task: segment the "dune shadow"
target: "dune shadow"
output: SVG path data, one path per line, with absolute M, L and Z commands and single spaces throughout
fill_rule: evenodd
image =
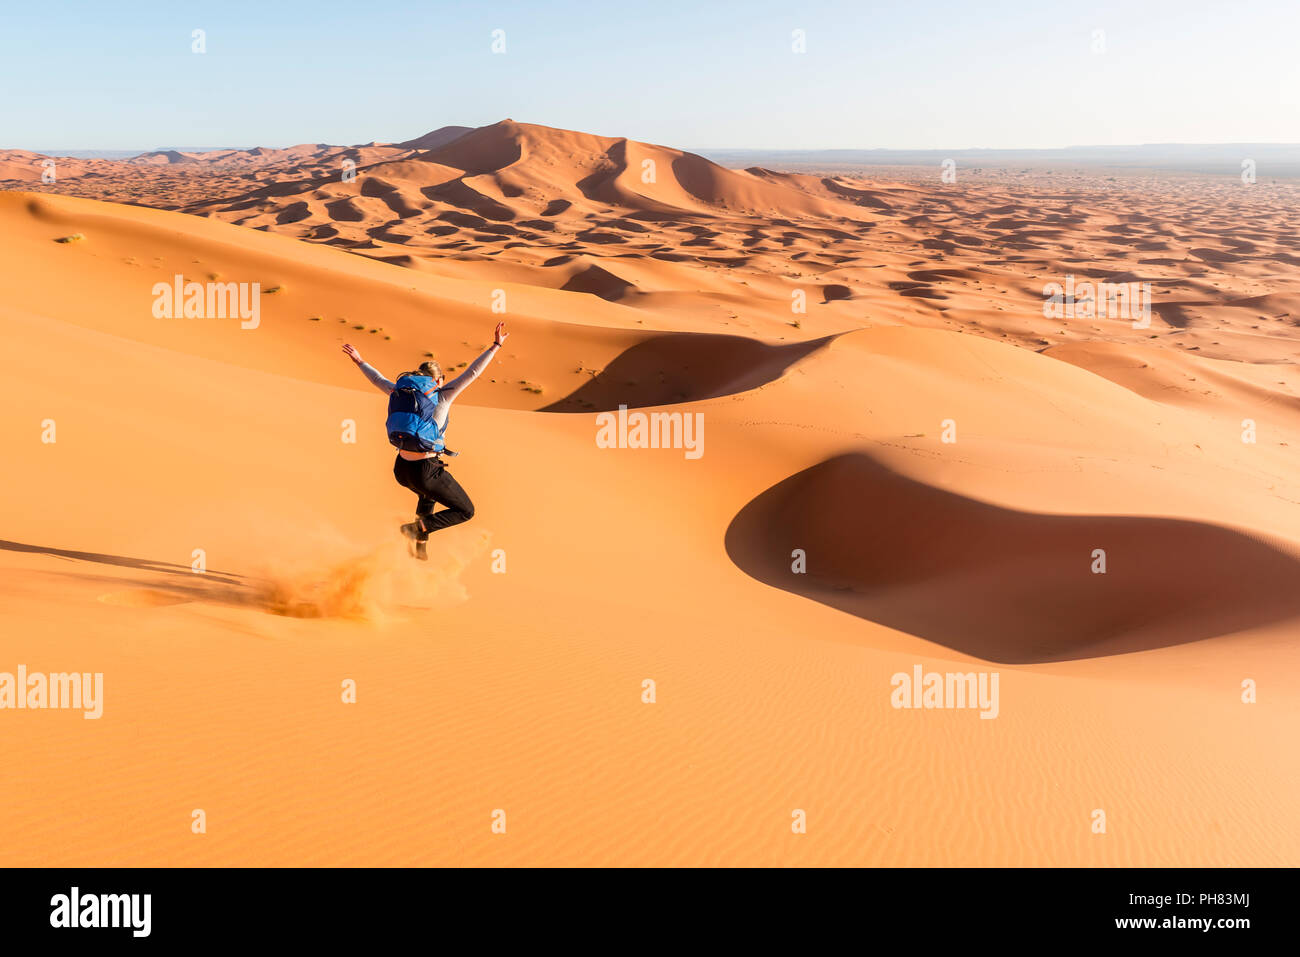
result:
M 730 559 L 753 579 L 984 660 L 1012 664 L 1072 660 L 1147 650 L 1211 638 L 1300 616 L 1300 560 L 1294 555 L 1234 529 L 1187 520 L 1131 516 L 1050 515 L 1018 511 L 975 500 L 900 475 L 863 453 L 836 456 L 787 478 L 758 495 L 735 516 L 724 536 Z M 806 555 L 806 572 L 793 571 L 795 549 Z M 1105 573 L 1094 571 L 1104 551 Z
M 420 187 L 420 192 L 429 200 L 448 204 L 488 220 L 499 222 L 509 221 L 516 218 L 516 213 L 511 208 L 487 195 L 474 189 L 462 180 L 456 179 L 433 186 Z
M 586 199 L 605 201 L 617 200 L 617 197 L 610 197 L 610 186 L 618 176 L 626 170 L 626 140 L 619 140 L 611 145 L 606 152 L 606 157 L 612 165 L 596 171 L 578 181 L 576 185 Z
M 1189 313 L 1185 307 L 1188 304 L 1170 303 L 1163 303 L 1152 306 L 1154 313 L 1171 327 L 1181 329 L 1187 328 L 1191 320 Z
M 336 222 L 362 222 L 366 217 L 364 211 L 359 208 L 351 198 L 344 198 L 327 203 L 325 207 L 328 212 L 330 219 Z
M 612 232 L 592 228 L 579 233 L 574 238 L 585 243 L 600 245 L 624 244 L 628 240 L 624 237 Z
M 366 235 L 375 240 L 393 244 L 402 245 L 409 243 L 414 237 L 400 233 L 394 232 L 391 224 L 384 224 L 366 229 Z
M 310 218 L 312 214 L 308 204 L 304 201 L 299 201 L 286 206 L 276 217 L 276 223 L 280 225 L 292 224 Z
M 699 333 L 663 333 L 641 342 L 619 354 L 602 370 L 590 370 L 591 379 L 567 396 L 538 410 L 544 412 L 576 413 L 617 410 L 620 405 L 638 408 L 702 400 L 747 391 L 776 380 L 793 364 L 828 344 L 834 336 L 786 345 L 771 345 L 742 337 Z
M 560 288 L 564 291 L 579 292 L 594 295 L 607 301 L 616 302 L 637 291 L 634 284 L 596 265 L 591 265 L 571 276 Z M 569 257 L 556 257 L 543 265 L 558 264 L 555 260 Z

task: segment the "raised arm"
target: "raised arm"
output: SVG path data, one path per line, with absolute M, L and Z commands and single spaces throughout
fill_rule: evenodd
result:
M 394 388 L 394 383 L 387 379 L 372 366 L 365 362 L 356 348 L 349 344 L 344 344 L 342 351 L 349 356 L 371 383 L 378 389 L 386 394 L 390 394 Z
M 454 399 L 458 393 L 480 376 L 490 363 L 495 353 L 500 349 L 508 335 L 504 330 L 504 322 L 500 322 L 496 327 L 494 335 L 494 342 L 485 352 L 472 362 L 465 371 L 450 381 L 441 390 L 442 397 L 448 401 Z

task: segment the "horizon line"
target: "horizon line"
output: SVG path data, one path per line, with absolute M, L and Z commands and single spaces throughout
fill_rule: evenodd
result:
M 1107 144 L 1077 144 L 1055 147 L 987 146 L 950 147 L 798 147 L 704 146 L 678 147 L 663 143 L 651 144 L 696 153 L 776 153 L 799 154 L 862 153 L 1057 153 L 1071 151 L 1145 149 L 1150 148 L 1223 148 L 1237 147 L 1300 148 L 1300 142 L 1257 141 L 1191 142 L 1156 142 Z M 304 140 L 281 146 L 259 144 L 244 146 L 182 146 L 170 145 L 145 148 L 129 148 L 86 146 L 69 146 L 49 148 L 6 146 L 0 149 L 24 151 L 52 157 L 77 153 L 118 153 L 128 157 L 165 152 L 202 153 L 224 151 L 281 150 L 304 145 L 351 148 L 373 145 L 393 145 L 410 140 L 370 140 L 354 143 L 334 143 Z M 631 137 L 608 137 L 615 139 L 631 139 Z M 485 127 L 470 127 L 466 132 Z

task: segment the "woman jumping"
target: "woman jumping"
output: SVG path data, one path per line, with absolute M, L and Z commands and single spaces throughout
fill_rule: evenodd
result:
M 363 360 L 358 350 L 349 343 L 341 347 L 374 386 L 390 396 L 386 426 L 390 441 L 398 450 L 393 471 L 398 483 L 417 494 L 416 522 L 401 525 L 401 532 L 410 540 L 415 558 L 427 560 L 426 543 L 430 533 L 468 520 L 474 516 L 474 506 L 465 491 L 447 470 L 441 456 L 457 454 L 445 448 L 443 437 L 447 428 L 450 405 L 462 390 L 480 376 L 507 337 L 503 321 L 496 326 L 493 344 L 461 374 L 444 385 L 444 373 L 436 361 L 425 361 L 414 371 L 401 374 L 394 383 Z M 436 504 L 446 506 L 435 514 Z

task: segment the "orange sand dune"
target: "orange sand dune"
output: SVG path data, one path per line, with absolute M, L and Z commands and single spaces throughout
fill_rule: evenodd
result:
M 1036 349 L 1102 340 L 1139 344 L 1155 338 L 1177 351 L 1255 363 L 1296 360 L 1300 294 L 1293 266 L 1300 261 L 1288 219 L 1298 187 L 1178 177 L 1160 181 L 1041 174 L 1006 183 L 879 182 L 840 172 L 833 175 L 725 169 L 693 154 L 653 145 L 505 120 L 479 129 L 449 126 L 403 143 L 362 147 L 302 146 L 283 150 L 217 151 L 142 176 L 137 160 L 110 163 L 118 172 L 65 178 L 41 190 L 176 209 L 319 243 L 422 272 L 581 292 L 635 309 L 642 323 L 779 338 L 822 336 L 876 321 L 958 329 Z M 1128 321 L 1081 311 L 1044 319 L 1044 286 L 1075 281 L 1149 283 L 1153 312 L 1149 329 L 1136 331 Z M 796 292 L 806 298 L 806 312 L 791 309 Z
M 1295 863 L 1300 671 L 1300 431 L 1285 196 L 1084 183 L 1016 193 L 724 169 L 668 148 L 506 122 L 372 159 L 355 183 L 317 182 L 293 172 L 198 200 L 210 217 L 33 191 L 0 193 L 0 383 L 9 491 L 0 507 L 0 670 L 103 672 L 103 717 L 51 710 L 0 710 L 7 774 L 0 779 L 0 864 L 490 864 L 1281 865 Z M 427 565 L 409 560 L 396 530 L 414 503 L 392 480 L 383 402 L 338 352 L 350 340 L 388 374 L 435 354 L 450 370 L 481 352 L 502 317 L 512 338 L 452 413 L 453 471 L 475 500 L 475 519 L 435 536 Z M 1152 323 L 1043 315 L 1042 285 L 1064 276 L 1136 276 L 1155 285 Z M 155 317 L 155 286 L 183 280 L 261 284 L 259 320 Z M 998 710 L 895 708 L 894 677 L 914 670 L 999 675 Z M 602 412 L 622 406 L 702 420 L 696 448 L 601 447 Z

